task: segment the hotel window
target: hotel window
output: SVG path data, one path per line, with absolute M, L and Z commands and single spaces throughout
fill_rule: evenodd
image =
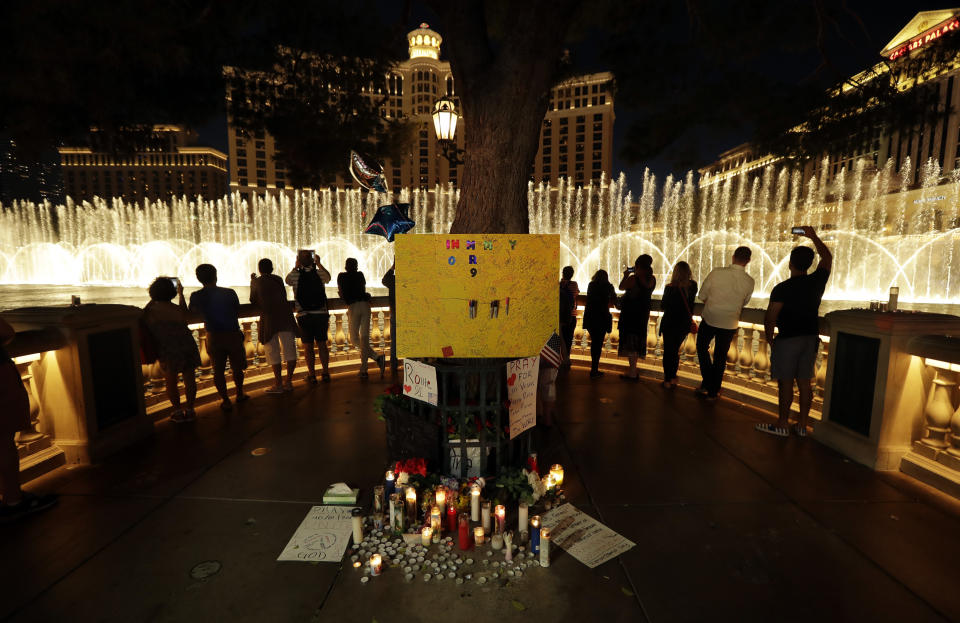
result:
M 542 161 L 543 165 L 547 165 L 551 164 L 551 157 L 549 156 L 544 156 L 542 159 Z
M 598 84 L 597 84 L 593 84 L 592 87 L 592 93 L 596 94 L 597 92 L 598 94 L 599 86 Z
M 568 134 L 568 126 L 565 126 L 565 125 L 560 128 L 560 133 L 561 135 L 565 135 Z
M 550 147 L 544 147 L 542 150 L 542 154 L 545 156 L 549 156 L 552 152 L 552 148 Z
M 261 150 L 259 150 L 255 152 L 255 157 L 258 159 L 265 159 L 265 152 Z
M 599 99 L 599 104 L 601 105 L 605 104 L 605 96 L 603 95 L 601 95 Z
M 599 171 L 601 168 L 601 162 L 599 161 L 593 161 L 592 165 L 592 169 L 595 171 Z
M 265 169 L 266 165 L 265 164 L 265 160 L 257 160 L 256 163 L 256 167 L 259 169 Z
M 246 168 L 247 166 L 247 161 L 244 157 L 244 159 L 239 159 L 237 160 L 237 164 L 238 168 Z

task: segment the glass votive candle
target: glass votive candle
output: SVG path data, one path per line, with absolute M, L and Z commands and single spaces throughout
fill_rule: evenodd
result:
M 559 487 L 562 483 L 564 478 L 564 472 L 563 467 L 559 464 L 553 464 L 550 470 L 550 475 L 552 478 L 555 486 Z
M 429 526 L 424 526 L 421 531 L 421 545 L 427 547 L 431 544 L 433 532 L 432 528 Z
M 474 541 L 477 546 L 484 544 L 485 534 L 484 530 L 482 526 L 478 526 L 474 528 Z
M 372 576 L 379 576 L 382 571 L 382 559 L 380 554 L 375 554 L 371 556 L 369 562 L 370 572 Z

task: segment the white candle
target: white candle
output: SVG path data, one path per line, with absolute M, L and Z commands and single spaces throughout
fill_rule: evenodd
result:
M 484 529 L 480 526 L 474 527 L 474 541 L 476 546 L 481 546 L 484 542 L 485 535 L 484 533 Z
M 397 510 L 397 494 L 396 493 L 389 495 L 389 522 L 390 530 L 394 530 L 396 526 L 395 514 Z
M 354 509 L 352 512 L 352 531 L 353 541 L 355 545 L 359 545 L 363 539 L 363 518 L 360 509 Z
M 408 487 L 406 490 L 406 496 L 407 518 L 411 525 L 415 523 L 417 518 L 417 511 L 416 507 L 417 497 L 416 491 L 414 487 Z
M 375 554 L 371 556 L 369 563 L 370 571 L 372 576 L 379 576 L 382 571 L 382 559 L 380 554 Z
M 523 532 L 527 531 L 528 527 L 528 503 L 520 502 L 518 509 L 518 532 Z
M 540 563 L 542 567 L 549 567 L 550 563 L 549 559 L 550 549 L 550 529 L 545 527 L 540 529 Z
M 442 516 L 446 511 L 446 492 L 442 489 L 437 488 L 435 495 L 436 504 L 439 508 Z
M 480 521 L 480 488 L 475 483 L 471 488 L 471 521 Z
M 431 543 L 432 537 L 432 530 L 430 526 L 426 526 L 422 528 L 421 535 L 421 544 L 427 548 Z
M 489 534 L 491 525 L 491 502 L 485 500 L 482 504 L 482 510 L 481 514 L 482 518 L 482 522 L 481 523 L 485 532 Z
M 431 510 L 430 521 L 430 525 L 432 532 L 432 542 L 439 543 L 442 530 L 442 518 L 440 514 L 440 510 L 438 506 L 433 506 Z
M 553 464 L 550 470 L 550 475 L 553 480 L 554 486 L 559 487 L 562 483 L 564 478 L 564 474 L 563 467 L 559 464 Z

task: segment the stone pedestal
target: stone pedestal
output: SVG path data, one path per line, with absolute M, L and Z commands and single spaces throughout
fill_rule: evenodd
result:
M 45 329 L 61 332 L 65 345 L 45 353 L 31 365 L 34 386 L 39 404 L 39 426 L 65 454 L 67 463 L 87 463 L 92 462 L 151 433 L 152 425 L 145 412 L 139 352 L 138 321 L 141 309 L 135 307 L 120 305 L 83 305 L 76 308 L 68 307 L 25 308 L 4 312 L 3 317 L 18 331 Z
M 912 337 L 925 334 L 940 335 L 960 334 L 960 317 L 938 314 L 844 310 L 826 314 L 830 329 L 829 361 L 822 421 L 815 429 L 815 438 L 863 464 L 878 470 L 894 470 L 900 468 L 900 459 L 911 449 L 913 441 L 923 437 L 926 396 L 923 364 L 921 359 L 908 353 L 906 347 Z

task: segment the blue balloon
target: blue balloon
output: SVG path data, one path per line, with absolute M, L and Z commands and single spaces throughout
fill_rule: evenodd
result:
M 395 204 L 380 206 L 370 224 L 365 228 L 364 233 L 384 236 L 388 242 L 393 242 L 395 234 L 405 233 L 415 227 L 415 222 L 407 216 L 409 208 L 409 203 Z

